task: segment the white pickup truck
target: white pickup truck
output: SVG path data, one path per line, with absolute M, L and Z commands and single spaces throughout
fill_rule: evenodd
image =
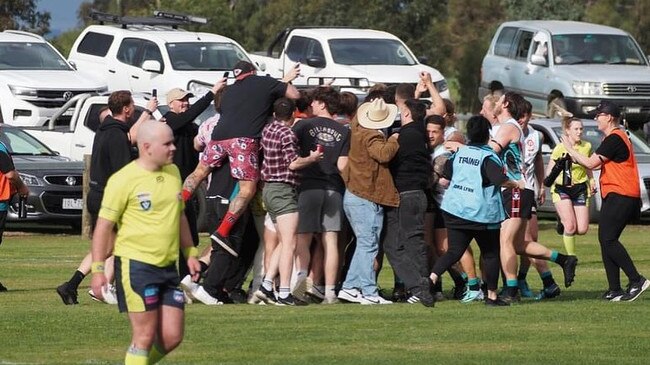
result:
M 266 52 L 257 52 L 249 56 L 262 72 L 281 79 L 290 68 L 300 61 L 301 76 L 292 82 L 298 87 L 306 87 L 315 86 L 333 81 L 332 85 L 363 91 L 377 83 L 383 83 L 388 85 L 400 83 L 418 83 L 421 70 L 429 72 L 436 87 L 443 98 L 450 98 L 447 82 L 439 71 L 420 62 L 400 39 L 387 32 L 365 29 L 328 27 L 291 27 L 279 33 Z

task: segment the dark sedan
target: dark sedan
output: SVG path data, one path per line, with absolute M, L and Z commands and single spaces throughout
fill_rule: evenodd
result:
M 83 162 L 73 161 L 65 157 L 60 156 L 45 145 L 21 129 L 5 125 L 1 125 L 0 130 L 0 141 L 5 144 L 13 159 L 15 167 L 24 183 L 30 188 L 30 194 L 27 200 L 27 219 L 18 219 L 18 197 L 14 196 L 9 206 L 7 221 L 62 223 L 69 224 L 74 227 L 80 227 L 83 204 L 82 194 L 83 180 Z

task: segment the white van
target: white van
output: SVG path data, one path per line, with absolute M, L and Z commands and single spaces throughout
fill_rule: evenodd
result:
M 104 93 L 107 89 L 105 83 L 89 74 L 84 74 L 74 69 L 59 52 L 40 36 L 27 32 L 11 30 L 0 32 L 0 122 L 20 126 L 41 126 L 68 100 L 76 95 L 86 93 Z
M 581 22 L 565 21 L 516 21 L 504 23 L 499 27 L 483 60 L 479 93 L 480 98 L 487 94 L 489 83 L 496 81 L 502 83 L 506 90 L 518 92 L 531 102 L 535 113 L 552 116 L 554 102 L 580 117 L 588 117 L 595 109 L 601 99 L 611 100 L 621 107 L 628 121 L 640 123 L 647 121 L 650 114 L 650 68 L 647 58 L 631 35 L 617 28 Z

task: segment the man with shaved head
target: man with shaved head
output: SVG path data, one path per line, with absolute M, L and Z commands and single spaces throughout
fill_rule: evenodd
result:
M 138 138 L 139 157 L 112 175 L 108 180 L 92 242 L 92 289 L 101 299 L 102 289 L 107 283 L 104 273 L 104 259 L 112 250 L 115 257 L 115 271 L 118 305 L 120 312 L 128 312 L 132 330 L 132 339 L 124 360 L 125 364 L 154 364 L 180 344 L 183 337 L 184 307 L 184 294 L 179 288 L 180 279 L 176 267 L 180 248 L 185 256 L 190 273 L 196 279 L 200 270 L 200 265 L 197 259 L 198 251 L 193 245 L 181 197 L 182 182 L 178 168 L 173 163 L 175 149 L 173 131 L 166 124 L 148 120 L 140 126 Z M 109 235 L 115 224 L 119 226 L 114 244 Z

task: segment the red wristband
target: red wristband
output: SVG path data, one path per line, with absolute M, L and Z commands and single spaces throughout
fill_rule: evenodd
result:
M 183 189 L 181 195 L 184 202 L 187 202 L 192 196 L 192 192 L 186 189 Z

